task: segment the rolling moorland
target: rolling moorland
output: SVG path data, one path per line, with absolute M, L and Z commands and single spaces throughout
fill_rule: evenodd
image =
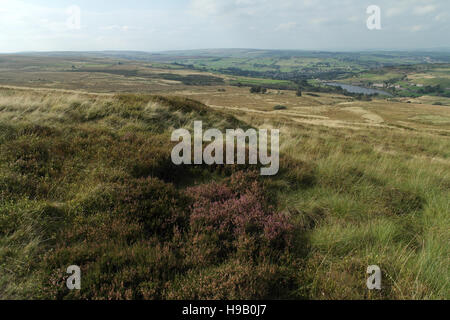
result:
M 252 50 L 209 51 L 154 54 L 126 52 L 0 55 L 0 299 L 442 299 L 450 298 L 449 260 L 450 220 L 450 140 L 449 55 L 444 53 L 337 54 L 298 52 L 268 52 Z M 280 128 L 280 173 L 274 177 L 260 177 L 255 166 L 173 166 L 170 157 L 170 133 L 177 128 L 192 129 L 196 119 L 211 128 Z M 356 95 L 323 84 L 330 81 L 386 90 L 393 96 Z M 377 264 L 383 271 L 382 291 L 369 291 L 366 286 L 367 266 Z M 82 291 L 69 291 L 65 285 L 67 266 L 78 265 L 82 268 Z

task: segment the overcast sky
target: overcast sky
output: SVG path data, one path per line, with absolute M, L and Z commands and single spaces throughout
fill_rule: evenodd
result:
M 244 48 L 326 50 L 407 49 L 450 47 L 450 0 L 233 0 L 30 0 L 0 0 L 0 52 L 90 50 L 129 50 L 152 51 L 213 48 Z M 366 23 L 369 16 L 365 11 L 370 4 L 381 7 L 381 30 L 368 30 Z M 76 8 L 80 8 L 80 26 L 78 22 Z

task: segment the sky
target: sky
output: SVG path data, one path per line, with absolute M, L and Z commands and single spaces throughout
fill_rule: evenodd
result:
M 349 51 L 354 50 L 405 50 L 450 47 L 450 0 L 227 0 L 16 0 L 0 0 L 0 52 L 47 51 L 91 51 L 114 50 L 156 51 L 219 48 L 245 48 Z M 367 14 L 367 8 L 373 4 L 380 8 L 381 29 L 368 30 L 367 21 L 371 14 Z

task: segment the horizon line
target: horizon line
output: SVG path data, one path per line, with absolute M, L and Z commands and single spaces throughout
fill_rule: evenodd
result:
M 114 52 L 129 52 L 153 54 L 161 54 L 173 52 L 207 51 L 220 50 L 226 51 L 237 50 L 269 51 L 281 51 L 304 52 L 315 52 L 338 53 L 361 52 L 434 52 L 445 52 L 450 51 L 450 47 L 419 48 L 401 49 L 402 48 L 364 49 L 322 49 L 285 49 L 281 48 L 277 49 L 255 48 L 234 47 L 232 48 L 209 48 L 187 49 L 180 49 L 160 50 L 152 51 L 128 49 L 114 49 L 92 50 L 30 50 L 24 51 L 0 52 L 0 54 L 22 54 L 45 53 L 91 53 Z

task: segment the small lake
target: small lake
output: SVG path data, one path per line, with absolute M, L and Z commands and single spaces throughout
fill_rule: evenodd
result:
M 340 87 L 345 90 L 351 93 L 372 95 L 377 93 L 380 95 L 391 96 L 393 95 L 385 91 L 374 89 L 367 88 L 353 85 L 344 84 L 331 82 L 327 82 L 326 85 L 338 87 Z

